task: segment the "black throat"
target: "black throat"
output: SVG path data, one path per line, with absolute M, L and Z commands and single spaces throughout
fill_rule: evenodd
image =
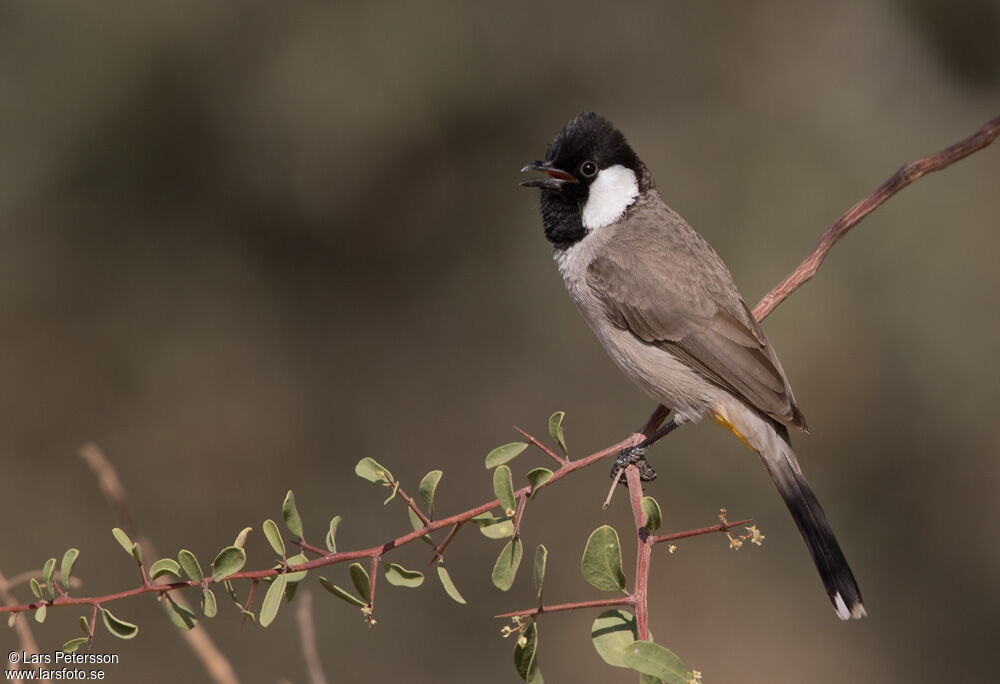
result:
M 540 206 L 544 229 L 545 237 L 555 248 L 565 249 L 580 241 L 586 236 L 587 232 L 582 223 L 582 206 L 583 198 L 576 197 L 576 193 L 559 190 L 543 190 L 541 194 Z

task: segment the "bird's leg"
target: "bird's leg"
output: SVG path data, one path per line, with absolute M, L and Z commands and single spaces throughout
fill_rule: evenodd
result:
M 645 481 L 650 481 L 656 478 L 656 472 L 648 464 L 645 459 L 648 448 L 653 444 L 671 432 L 680 425 L 673 416 L 671 419 L 640 443 L 632 447 L 624 449 L 619 453 L 611 473 L 612 478 L 616 477 L 619 471 L 631 464 L 635 464 L 640 472 L 640 478 Z

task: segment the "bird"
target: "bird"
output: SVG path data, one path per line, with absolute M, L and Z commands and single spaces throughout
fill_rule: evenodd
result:
M 650 397 L 671 410 L 669 421 L 643 442 L 619 456 L 615 470 L 636 462 L 645 481 L 656 476 L 644 459 L 649 444 L 678 426 L 708 417 L 729 430 L 759 456 L 784 501 L 809 550 L 837 616 L 844 620 L 866 616 L 861 592 L 825 514 L 803 474 L 790 441 L 789 428 L 805 432 L 807 425 L 774 349 L 741 296 L 725 263 L 707 241 L 662 200 L 650 173 L 621 132 L 595 112 L 583 112 L 568 122 L 548 145 L 544 159 L 526 164 L 521 171 L 545 174 L 522 181 L 519 185 L 540 189 L 540 211 L 545 234 L 571 299 L 619 369 Z

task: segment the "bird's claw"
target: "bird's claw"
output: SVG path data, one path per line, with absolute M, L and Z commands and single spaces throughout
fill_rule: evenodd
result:
M 644 460 L 648 448 L 640 446 L 634 446 L 622 450 L 619 454 L 616 460 L 611 473 L 612 478 L 618 477 L 619 472 L 630 465 L 634 465 L 638 468 L 641 481 L 653 481 L 656 477 L 656 471 Z M 621 484 L 627 484 L 623 479 Z

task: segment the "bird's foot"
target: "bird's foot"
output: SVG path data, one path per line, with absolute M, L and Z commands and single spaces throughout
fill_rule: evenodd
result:
M 647 451 L 647 447 L 639 445 L 624 449 L 619 454 L 612 469 L 611 476 L 613 479 L 618 477 L 620 471 L 630 465 L 634 465 L 638 468 L 641 481 L 653 481 L 656 477 L 656 472 L 647 462 L 645 458 Z M 623 478 L 621 484 L 627 484 Z

